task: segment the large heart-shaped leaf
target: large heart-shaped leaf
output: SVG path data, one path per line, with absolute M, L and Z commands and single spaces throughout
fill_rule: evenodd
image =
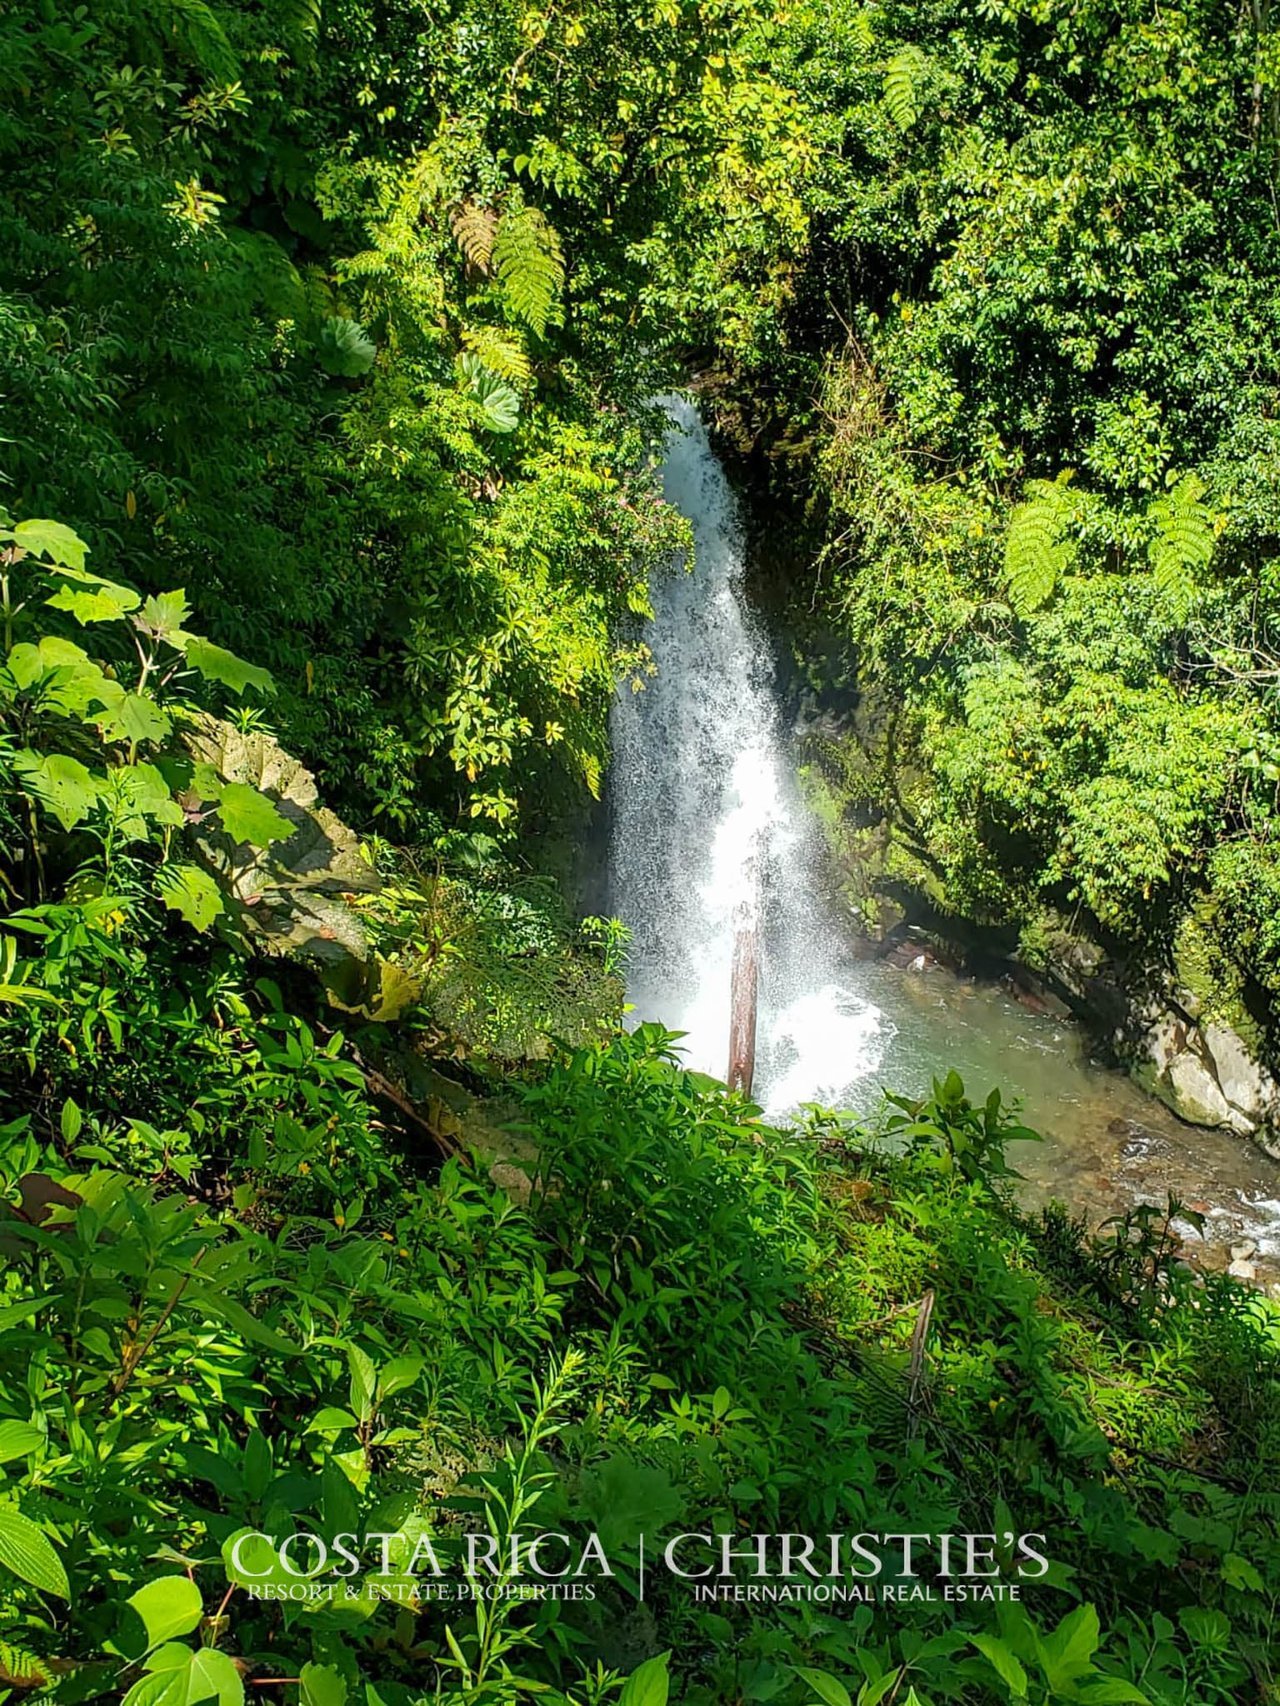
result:
M 267 797 L 248 784 L 236 782 L 227 784 L 221 792 L 216 809 L 223 828 L 234 842 L 265 848 L 294 834 L 294 825 L 283 817 Z
M 142 1620 L 146 1630 L 148 1647 L 156 1647 L 180 1635 L 188 1634 L 195 1629 L 203 1614 L 202 1596 L 196 1584 L 186 1576 L 171 1575 L 149 1582 L 135 1592 L 126 1602 Z
M 25 748 L 16 754 L 13 761 L 15 770 L 22 779 L 23 786 L 54 815 L 65 830 L 70 830 L 86 817 L 99 797 L 100 783 L 80 761 L 68 755 L 54 753 L 39 755 Z

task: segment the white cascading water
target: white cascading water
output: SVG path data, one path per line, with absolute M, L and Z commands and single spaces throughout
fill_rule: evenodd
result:
M 632 930 L 627 990 L 636 1020 L 655 1020 L 687 1034 L 683 1047 L 689 1065 L 723 1079 L 728 1061 L 733 934 L 749 921 L 758 925 L 761 943 L 755 1098 L 774 1114 L 808 1101 L 835 1103 L 877 1071 L 893 1029 L 878 1009 L 852 991 L 854 972 L 831 921 L 820 887 L 818 849 L 783 762 L 768 655 L 742 599 L 743 539 L 736 501 L 695 410 L 681 401 L 666 404 L 673 423 L 663 467 L 664 494 L 693 524 L 697 560 L 693 574 L 674 573 L 655 589 L 655 619 L 646 633 L 658 674 L 634 695 L 624 688 L 613 713 L 611 876 L 613 909 Z

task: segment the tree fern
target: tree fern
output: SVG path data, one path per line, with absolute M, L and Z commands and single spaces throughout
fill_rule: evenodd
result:
M 485 368 L 510 384 L 520 385 L 528 381 L 531 374 L 531 365 L 527 353 L 512 337 L 493 326 L 464 327 L 461 335 L 465 351 L 478 357 Z
M 1065 534 L 1075 508 L 1067 486 L 1073 471 L 1065 469 L 1055 481 L 1037 480 L 1028 483 L 1026 499 L 1012 513 L 1005 548 L 1005 571 L 1010 602 L 1018 615 L 1027 615 L 1046 602 L 1075 556 L 1076 541 Z
M 494 209 L 482 206 L 471 200 L 465 200 L 454 207 L 450 215 L 451 229 L 468 263 L 479 272 L 487 273 L 491 263 L 498 226 L 498 215 Z
M 559 298 L 565 279 L 565 266 L 559 237 L 539 210 L 527 207 L 506 211 L 498 226 L 492 258 L 507 301 L 514 314 L 541 337 L 549 324 L 561 321 Z
M 883 98 L 890 116 L 897 128 L 904 131 L 912 127 L 920 115 L 922 90 L 929 68 L 928 58 L 918 47 L 907 46 L 894 55 L 885 68 Z
M 1208 565 L 1213 553 L 1215 539 L 1212 513 L 1202 500 L 1206 489 L 1202 480 L 1194 473 L 1185 474 L 1165 495 L 1153 501 L 1146 512 L 1154 530 L 1148 546 L 1148 555 L 1156 585 L 1176 622 L 1184 621 L 1195 596 L 1197 573 Z

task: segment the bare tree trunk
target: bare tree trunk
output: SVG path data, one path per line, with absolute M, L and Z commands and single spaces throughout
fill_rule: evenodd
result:
M 748 872 L 752 892 L 737 910 L 731 977 L 731 1011 L 727 1081 L 730 1086 L 750 1095 L 754 1075 L 757 1017 L 759 961 L 759 914 L 757 861 L 753 855 Z
M 751 1094 L 755 1060 L 758 986 L 758 931 L 754 922 L 735 932 L 732 972 L 731 1017 L 727 1082 L 730 1087 Z

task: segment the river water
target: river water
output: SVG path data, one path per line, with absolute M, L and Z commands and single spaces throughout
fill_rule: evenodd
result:
M 821 832 L 800 801 L 777 708 L 772 654 L 745 601 L 743 532 L 737 502 L 692 406 L 675 400 L 663 474 L 666 497 L 694 524 L 696 569 L 672 575 L 654 591 L 655 617 L 647 636 L 658 672 L 641 692 L 621 694 L 614 710 L 610 858 L 611 907 L 632 929 L 627 991 L 636 1020 L 655 1019 L 685 1034 L 688 1064 L 722 1078 L 727 1070 L 732 936 L 748 925 L 760 929 L 761 959 L 755 1098 L 776 1118 L 808 1101 L 872 1113 L 886 1088 L 913 1095 L 953 1067 L 975 1100 L 997 1085 L 1044 1139 L 1009 1151 L 1029 1203 L 1056 1197 L 1095 1223 L 1140 1201 L 1161 1202 L 1170 1191 L 1208 1216 L 1205 1245 L 1191 1238 L 1188 1253 L 1222 1266 L 1234 1241 L 1256 1241 L 1260 1277 L 1280 1277 L 1280 1166 L 1238 1136 L 1184 1126 L 1125 1077 L 1089 1062 L 1081 1033 L 1071 1022 L 1029 1011 L 1003 988 L 956 977 L 924 956 L 915 967 L 869 958 L 834 896 Z

